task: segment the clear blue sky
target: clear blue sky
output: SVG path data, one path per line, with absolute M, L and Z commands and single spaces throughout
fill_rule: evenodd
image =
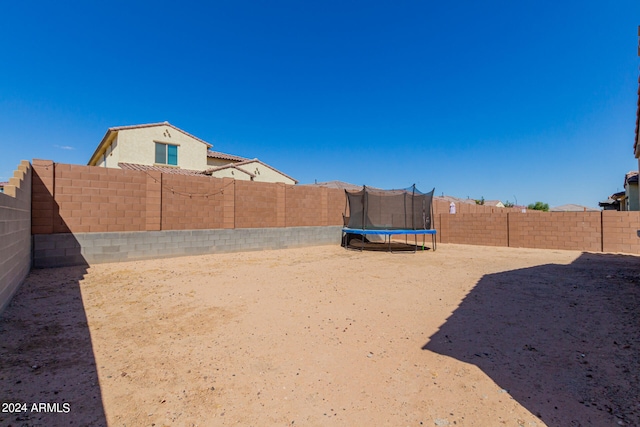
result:
M 75 2 L 3 2 L 0 30 L 0 180 L 7 180 L 21 159 L 45 158 L 64 163 L 86 164 L 108 127 L 166 121 L 213 144 L 215 150 L 261 160 L 304 182 L 339 180 L 385 188 L 405 187 L 415 183 L 422 189 L 462 197 L 510 200 L 524 205 L 540 200 L 553 206 L 571 202 L 591 206 L 623 187 L 624 173 L 638 168 L 633 149 L 640 59 L 637 55 L 640 0 L 593 1 L 468 1 L 446 2 L 406 1 L 180 1 L 178 2 L 81 1 Z

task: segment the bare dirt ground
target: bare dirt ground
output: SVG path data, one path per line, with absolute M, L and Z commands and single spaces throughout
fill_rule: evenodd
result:
M 0 319 L 0 426 L 108 425 L 113 426 L 299 426 L 600 426 L 640 426 L 640 256 L 440 244 L 438 250 L 408 254 L 348 251 L 336 246 L 191 257 L 33 271 Z

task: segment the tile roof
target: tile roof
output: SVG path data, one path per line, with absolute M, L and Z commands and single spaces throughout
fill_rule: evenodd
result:
M 624 186 L 625 185 L 627 185 L 629 183 L 638 183 L 638 171 L 629 171 L 625 176 Z
M 118 165 L 121 169 L 125 170 L 146 171 L 158 171 L 164 173 L 171 174 L 186 175 L 190 175 L 205 176 L 204 172 L 192 170 L 176 168 L 157 166 L 153 166 L 120 162 Z
M 230 169 L 234 169 L 239 171 L 248 175 L 252 178 L 255 178 L 256 175 L 248 171 L 238 167 L 236 167 L 237 163 L 232 163 L 224 165 L 208 169 L 206 171 L 202 172 L 207 175 L 211 175 L 216 172 L 221 170 Z
M 218 167 L 211 168 L 204 171 L 205 174 L 209 174 L 218 170 L 225 167 L 239 167 L 253 163 L 258 163 L 293 181 L 297 184 L 298 182 L 297 180 L 282 172 L 264 163 L 257 158 L 255 159 L 247 159 L 240 162 Z M 245 172 L 250 173 L 244 169 L 243 169 Z
M 235 161 L 240 162 L 244 161 L 249 160 L 249 159 L 238 156 L 228 154 L 214 151 L 208 149 L 207 153 L 207 157 L 209 158 L 213 158 L 217 159 Z
M 136 129 L 143 128 L 162 126 L 168 126 L 176 130 L 185 134 L 190 137 L 203 143 L 209 147 L 213 145 L 183 130 L 171 124 L 167 121 L 164 122 L 152 123 L 146 124 L 132 125 L 112 127 L 108 129 L 108 131 L 115 132 L 122 130 Z

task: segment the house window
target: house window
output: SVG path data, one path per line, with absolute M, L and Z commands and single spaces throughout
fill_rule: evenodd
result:
M 161 143 L 155 143 L 155 164 L 164 164 L 176 166 L 178 165 L 178 146 L 174 145 L 170 145 Z

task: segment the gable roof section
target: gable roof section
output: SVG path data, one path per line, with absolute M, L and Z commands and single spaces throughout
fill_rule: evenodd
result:
M 165 121 L 165 122 L 145 124 L 113 127 L 109 128 L 94 152 L 87 164 L 90 165 L 102 154 L 113 140 L 119 131 L 152 127 L 163 126 L 168 126 L 206 145 L 209 149 L 213 145 L 189 133 L 170 124 L 169 122 Z
M 210 158 L 225 160 L 240 162 L 249 160 L 249 159 L 238 156 L 228 154 L 214 151 L 210 150 L 207 150 L 207 157 Z
M 255 178 L 256 175 L 248 171 L 238 167 L 236 167 L 237 163 L 231 163 L 229 164 L 209 169 L 203 172 L 203 173 L 207 175 L 211 175 L 216 172 L 227 169 L 233 169 L 246 174 L 250 176 L 251 178 Z
M 297 184 L 298 182 L 297 180 L 268 165 L 262 162 L 256 158 L 257 159 L 248 159 L 241 162 L 235 163 L 228 165 L 208 169 L 203 172 L 206 174 L 211 174 L 211 173 L 226 167 L 234 167 L 240 170 L 244 166 L 253 163 L 258 163 L 293 181 Z M 244 169 L 243 170 L 253 176 L 256 176 Z
M 169 174 L 205 176 L 205 174 L 201 171 L 192 170 L 176 168 L 157 166 L 152 166 L 136 164 L 120 162 L 119 161 L 118 165 L 121 169 L 125 170 L 146 171 L 157 171 Z
M 484 202 L 484 206 L 497 207 L 504 207 L 504 204 L 499 200 L 485 200 Z

